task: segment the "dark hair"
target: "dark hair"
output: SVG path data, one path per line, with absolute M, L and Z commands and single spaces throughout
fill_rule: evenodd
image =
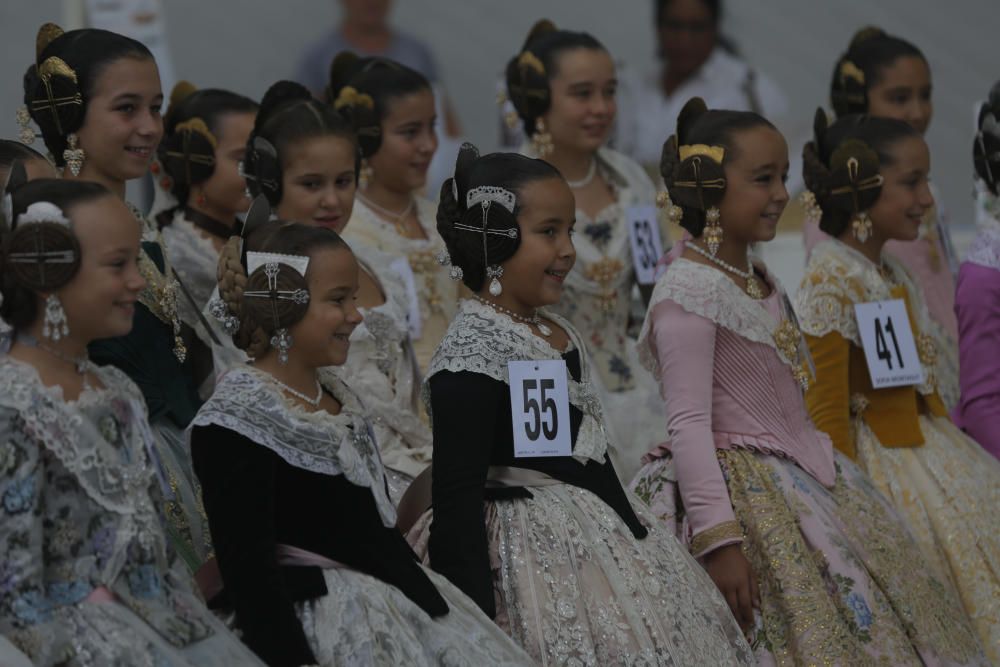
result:
M 375 154 L 381 145 L 382 137 L 381 126 L 393 101 L 418 92 L 431 90 L 430 82 L 424 75 L 411 68 L 390 59 L 375 57 L 360 58 L 350 51 L 343 51 L 337 55 L 331 63 L 326 94 L 328 102 L 349 119 L 357 135 L 362 157 L 367 158 Z M 350 88 L 361 96 L 367 96 L 368 100 L 344 93 L 345 88 Z
M 12 216 L 15 223 L 11 230 L 3 230 L 2 257 L 0 261 L 0 284 L 3 296 L 0 316 L 15 329 L 22 329 L 31 325 L 38 315 L 37 292 L 57 290 L 71 281 L 79 269 L 80 246 L 72 230 L 54 222 L 35 222 L 17 226 L 17 218 L 33 204 L 44 201 L 54 204 L 68 216 L 68 210 L 77 204 L 112 195 L 104 186 L 93 182 L 57 179 L 37 179 L 18 186 L 12 192 Z M 68 263 L 46 263 L 43 270 L 37 263 L 16 263 L 9 260 L 11 253 L 32 253 L 40 250 L 44 252 L 70 252 L 73 260 Z
M 245 290 L 268 291 L 269 287 L 264 267 L 259 267 L 248 275 L 241 258 L 241 239 L 233 236 L 221 252 L 218 271 L 219 293 L 230 312 L 235 314 L 239 321 L 239 328 L 233 335 L 234 344 L 252 357 L 262 356 L 271 346 L 270 340 L 278 329 L 292 327 L 304 317 L 308 309 L 308 304 L 285 299 L 251 298 L 244 297 Z M 292 222 L 280 221 L 266 223 L 251 232 L 245 240 L 245 251 L 262 252 L 310 256 L 319 250 L 344 248 L 350 252 L 348 244 L 332 229 Z M 281 291 L 309 290 L 306 278 L 290 267 L 280 264 L 276 279 L 277 289 Z
M 256 113 L 258 106 L 253 100 L 229 91 L 218 89 L 195 90 L 188 82 L 179 82 L 171 93 L 169 109 L 164 117 L 164 135 L 157 150 L 158 157 L 168 182 L 164 183 L 176 198 L 180 207 L 185 205 L 190 195 L 191 186 L 209 180 L 215 168 L 215 143 L 218 137 L 222 118 L 227 114 Z M 177 209 L 170 209 L 169 216 Z M 208 136 L 202 130 L 203 123 Z
M 505 73 L 507 94 L 522 121 L 526 135 L 531 136 L 535 133 L 536 120 L 549 109 L 551 102 L 550 80 L 558 73 L 557 62 L 560 55 L 568 51 L 579 49 L 608 51 L 598 40 L 588 33 L 559 30 L 549 20 L 541 20 L 534 25 L 528 35 L 520 52 L 508 62 Z
M 868 91 L 882 80 L 884 70 L 902 57 L 916 57 L 926 62 L 924 55 L 915 45 L 903 39 L 889 35 L 879 28 L 873 27 L 866 27 L 855 33 L 846 52 L 838 59 L 835 65 L 830 86 L 830 94 L 831 104 L 837 116 L 868 113 Z
M 350 142 L 357 154 L 358 141 L 347 120 L 327 105 L 315 100 L 305 87 L 290 81 L 278 81 L 267 90 L 258 111 L 254 129 L 249 138 L 244 166 L 248 189 L 254 197 L 264 193 L 272 207 L 278 206 L 282 197 L 282 173 L 289 148 L 295 143 L 308 139 L 330 136 L 338 137 Z M 355 176 L 360 168 L 360 156 L 355 162 Z
M 680 224 L 694 237 L 700 237 L 705 227 L 707 209 L 719 205 L 725 194 L 725 165 L 738 155 L 735 137 L 741 132 L 760 127 L 776 130 L 775 126 L 757 113 L 748 111 L 708 110 L 703 100 L 696 97 L 687 102 L 678 116 L 677 132 L 665 142 L 661 156 L 660 172 L 673 203 L 682 209 L 683 214 Z M 681 160 L 679 150 L 681 146 L 698 144 L 722 147 L 725 151 L 722 164 L 697 156 Z M 708 182 L 713 182 L 717 185 L 713 188 Z
M 711 15 L 711 19 L 714 26 L 718 27 L 721 22 L 722 14 L 721 0 L 702 0 L 702 3 Z M 671 0 L 653 0 L 655 20 L 657 26 L 662 26 L 664 15 Z
M 862 189 L 855 186 L 879 175 L 883 167 L 891 165 L 893 161 L 891 150 L 901 140 L 911 138 L 922 139 L 920 133 L 906 122 L 895 119 L 858 114 L 838 118 L 831 126 L 827 127 L 826 114 L 818 108 L 814 124 L 814 139 L 803 148 L 803 174 L 806 188 L 813 193 L 822 212 L 820 229 L 834 237 L 840 236 L 848 227 L 855 216 L 873 206 L 881 192 L 881 186 Z M 853 175 L 847 163 L 853 159 L 858 165 Z
M 520 244 L 520 235 L 517 218 L 520 213 L 520 195 L 524 186 L 535 181 L 551 178 L 562 178 L 557 169 L 547 162 L 512 153 L 492 153 L 480 157 L 477 148 L 467 142 L 460 149 L 453 177 L 446 180 L 442 186 L 437 214 L 437 230 L 445 242 L 452 264 L 461 268 L 465 285 L 475 292 L 482 288 L 486 276 L 482 234 L 454 228 L 456 223 L 478 228 L 483 227 L 483 216 L 487 215 L 487 229 L 497 232 L 507 231 L 510 235 L 487 234 L 487 257 L 490 265 L 498 265 L 515 254 Z M 519 198 L 512 214 L 501 205 L 491 205 L 485 210 L 478 205 L 468 209 L 465 204 L 467 193 L 472 189 L 481 186 L 504 188 Z
M 994 196 L 1000 195 L 1000 80 L 991 89 L 987 102 L 981 105 L 977 118 L 977 131 L 973 146 L 973 158 L 975 173 Z
M 113 32 L 97 29 L 81 29 L 63 33 L 55 24 L 44 24 L 39 32 L 36 62 L 27 69 L 23 79 L 24 101 L 34 122 L 39 126 L 44 141 L 58 168 L 64 166 L 63 152 L 67 147 L 66 135 L 81 129 L 86 113 L 86 109 L 100 75 L 109 64 L 125 58 L 154 60 L 148 47 L 135 40 Z

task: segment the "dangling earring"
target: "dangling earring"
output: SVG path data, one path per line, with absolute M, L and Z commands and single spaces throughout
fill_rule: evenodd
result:
M 535 120 L 535 131 L 531 138 L 533 148 L 536 154 L 541 158 L 548 156 L 553 151 L 554 147 L 551 134 L 547 132 L 543 119 L 540 117 Z
M 292 337 L 286 328 L 282 328 L 275 331 L 275 334 L 270 338 L 270 345 L 278 350 L 278 360 L 280 364 L 285 365 L 288 361 L 288 351 L 292 345 Z
M 358 184 L 361 189 L 366 189 L 373 179 L 374 175 L 374 171 L 373 169 L 366 159 L 362 159 L 359 175 Z
M 19 127 L 19 140 L 26 145 L 30 145 L 35 141 L 36 135 L 35 131 L 30 126 L 31 117 L 27 107 L 23 106 L 16 111 L 16 120 Z
M 66 136 L 68 148 L 63 151 L 63 158 L 70 172 L 74 177 L 78 177 L 81 171 L 85 157 L 84 149 L 78 148 L 78 138 L 75 133 L 71 133 Z
M 872 222 L 866 211 L 862 212 L 855 216 L 852 222 L 852 235 L 861 243 L 865 243 L 871 235 L 872 227 Z
M 486 270 L 487 278 L 491 278 L 489 289 L 490 294 L 495 297 L 499 297 L 503 291 L 502 285 L 499 279 L 503 274 L 503 266 L 498 265 L 487 266 Z
M 713 206 L 706 210 L 706 224 L 703 233 L 703 237 L 711 256 L 715 257 L 720 246 L 723 240 L 723 231 L 721 226 L 720 213 L 719 209 Z
M 45 338 L 56 341 L 69 334 L 69 329 L 65 311 L 58 297 L 53 293 L 48 296 L 45 301 L 45 311 L 42 334 Z

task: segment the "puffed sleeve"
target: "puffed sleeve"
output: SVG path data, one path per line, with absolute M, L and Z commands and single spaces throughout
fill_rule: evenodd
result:
M 432 501 L 433 515 L 428 545 L 431 567 L 446 577 L 474 601 L 492 618 L 496 614 L 484 513 L 485 486 L 494 444 L 497 409 L 507 389 L 503 383 L 478 373 L 441 371 L 430 379 L 433 433 Z
M 851 430 L 849 376 L 851 342 L 835 330 L 822 336 L 804 335 L 815 366 L 816 374 L 815 381 L 808 390 L 805 397 L 807 408 L 816 427 L 829 435 L 835 447 L 843 454 L 853 459 L 856 454 Z
M 726 485 L 717 459 L 712 427 L 714 352 L 717 326 L 708 319 L 687 311 L 672 301 L 666 300 L 657 304 L 652 311 L 652 342 L 659 363 L 661 388 L 664 396 L 671 450 L 682 499 L 692 531 L 691 550 L 694 556 L 700 557 L 722 546 L 742 542 L 742 534 L 731 504 Z
M 955 299 L 955 308 L 959 330 L 960 375 L 961 399 L 956 412 L 956 422 L 987 450 L 1000 458 L 1000 355 L 996 354 L 1000 346 L 1000 271 L 993 268 L 965 263 L 960 268 Z

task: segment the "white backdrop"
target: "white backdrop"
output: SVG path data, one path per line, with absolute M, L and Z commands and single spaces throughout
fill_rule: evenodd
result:
M 785 89 L 801 127 L 808 128 L 815 106 L 826 102 L 826 88 L 833 63 L 857 27 L 873 23 L 913 41 L 926 53 L 933 71 L 936 114 L 929 135 L 933 158 L 933 175 L 956 224 L 971 220 L 971 107 L 1000 75 L 1000 60 L 996 56 L 997 31 L 1000 26 L 999 0 L 881 0 L 877 3 L 866 0 L 728 0 L 724 28 L 742 52 L 754 64 L 772 76 Z M 587 30 L 602 40 L 617 59 L 640 66 L 652 59 L 651 0 L 396 0 L 394 24 L 425 39 L 434 50 L 452 98 L 469 137 L 483 148 L 491 147 L 496 137 L 495 78 L 536 18 L 547 16 L 563 27 Z M 300 49 L 334 25 L 340 7 L 336 0 L 163 0 L 175 74 L 200 86 L 225 87 L 259 98 L 271 82 L 291 75 Z M 0 37 L 4 46 L 0 70 L 0 135 L 17 136 L 13 116 L 21 98 L 21 75 L 33 56 L 36 28 L 46 20 L 64 22 L 81 0 L 4 0 L 0 5 Z

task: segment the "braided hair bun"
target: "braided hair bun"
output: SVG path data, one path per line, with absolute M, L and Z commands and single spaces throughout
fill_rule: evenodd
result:
M 996 82 L 991 90 L 988 101 L 980 106 L 977 122 L 977 131 L 973 146 L 973 157 L 975 172 L 990 192 L 995 196 L 1000 195 L 1000 82 Z

